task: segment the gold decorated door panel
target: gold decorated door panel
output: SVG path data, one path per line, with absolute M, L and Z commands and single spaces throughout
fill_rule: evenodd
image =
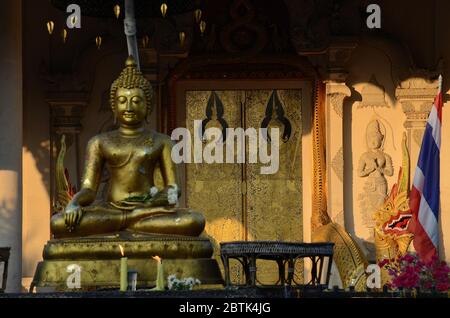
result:
M 239 240 L 244 238 L 242 193 L 241 189 L 242 179 L 242 165 L 236 164 L 206 163 L 194 163 L 186 164 L 186 200 L 187 206 L 203 213 L 206 219 L 205 232 L 213 242 L 216 256 L 221 264 L 218 244 L 223 241 Z M 195 137 L 199 132 L 194 131 L 195 120 L 205 121 L 205 128 L 227 125 L 234 128 L 241 124 L 241 115 L 240 110 L 241 96 L 238 91 L 217 91 L 214 97 L 211 91 L 187 91 L 186 96 L 186 126 L 192 135 L 192 156 L 194 156 Z M 226 124 L 219 118 L 226 119 Z M 203 139 L 200 146 L 205 146 Z
M 250 139 L 246 139 L 245 150 L 246 163 L 239 163 L 237 148 L 234 149 L 233 163 L 191 163 L 186 165 L 186 202 L 189 207 L 204 213 L 206 220 L 205 232 L 215 244 L 216 257 L 218 257 L 220 241 L 250 240 L 301 241 L 303 237 L 302 224 L 302 165 L 301 122 L 302 90 L 294 90 L 234 90 L 212 91 L 186 91 L 186 124 L 193 138 L 200 138 L 203 148 L 211 141 L 201 137 L 206 128 L 214 127 L 224 132 L 222 136 L 227 140 L 226 128 L 242 128 L 246 131 L 250 128 L 257 130 L 258 146 L 262 137 L 268 140 L 275 137 L 270 134 L 270 128 L 279 128 L 279 142 L 278 165 L 273 159 L 276 153 L 271 153 L 270 143 L 267 148 L 266 161 L 261 161 L 261 148 L 252 148 L 257 151 L 257 163 L 250 163 Z M 258 265 L 258 280 L 265 284 L 275 283 L 278 273 L 275 262 L 265 262 Z M 238 266 L 232 264 L 231 271 L 233 281 L 243 279 Z M 270 165 L 274 173 L 262 174 L 261 169 Z M 192 140 L 192 155 L 199 146 Z M 222 145 L 223 158 L 229 149 Z M 267 135 L 261 134 L 263 128 L 269 129 Z M 272 158 L 271 162 L 267 163 L 267 155 Z M 194 120 L 198 121 L 194 128 Z
M 261 168 L 268 165 L 259 161 L 255 164 L 246 164 L 244 173 L 247 185 L 245 217 L 247 221 L 246 232 L 248 241 L 257 240 L 294 241 L 299 242 L 303 241 L 302 220 L 302 162 L 301 151 L 302 147 L 301 112 L 301 90 L 254 90 L 246 92 L 246 104 L 245 121 L 247 127 L 269 128 L 268 138 L 272 137 L 270 133 L 270 128 L 279 128 L 279 163 L 278 172 L 271 174 L 261 174 Z M 263 262 L 258 265 L 257 279 L 263 283 L 275 283 L 278 277 L 275 263 Z M 298 269 L 295 274 L 303 278 L 302 270 Z

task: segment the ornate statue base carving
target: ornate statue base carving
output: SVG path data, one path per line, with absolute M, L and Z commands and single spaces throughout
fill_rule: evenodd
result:
M 217 284 L 223 284 L 221 273 L 217 261 L 211 257 L 213 253 L 212 243 L 206 238 L 196 237 L 140 234 L 127 232 L 122 232 L 111 235 L 95 236 L 72 239 L 59 239 L 51 240 L 45 245 L 43 254 L 44 260 L 39 263 L 30 289 L 44 287 L 59 291 L 75 290 L 67 287 L 67 279 L 72 273 L 67 268 L 70 264 L 75 264 L 81 267 L 80 290 L 90 290 L 114 288 L 118 288 L 120 280 L 120 253 L 119 244 L 123 246 L 128 262 L 128 268 L 138 271 L 137 288 L 150 288 L 155 286 L 157 274 L 157 262 L 151 258 L 156 255 L 162 257 L 164 268 L 164 277 L 174 274 L 180 277 L 191 277 L 198 278 L 202 284 L 210 285 Z

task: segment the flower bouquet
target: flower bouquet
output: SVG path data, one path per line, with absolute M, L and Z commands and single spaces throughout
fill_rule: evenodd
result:
M 169 290 L 192 290 L 194 286 L 199 285 L 201 284 L 200 280 L 195 278 L 190 277 L 181 279 L 177 279 L 176 275 L 172 274 L 172 275 L 168 276 L 167 281 L 168 279 L 168 286 Z
M 446 292 L 450 290 L 450 268 L 445 261 L 440 261 L 437 256 L 433 257 L 429 262 L 422 262 L 416 254 L 408 253 L 395 259 L 383 259 L 378 265 L 382 268 L 386 268 L 391 278 L 391 281 L 387 287 L 393 290 L 414 289 L 422 291 L 431 291 Z

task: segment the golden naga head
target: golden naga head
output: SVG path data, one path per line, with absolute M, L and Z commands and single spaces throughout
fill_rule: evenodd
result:
M 400 237 L 405 235 L 410 236 L 411 234 L 408 230 L 408 225 L 412 216 L 412 213 L 409 204 L 409 155 L 406 144 L 406 135 L 404 134 L 402 142 L 403 160 L 402 166 L 400 169 L 397 183 L 393 185 L 388 198 L 385 201 L 382 207 L 374 213 L 373 217 L 376 222 L 376 230 L 379 235 L 387 235 L 393 237 Z
M 400 235 L 409 233 L 407 230 L 408 224 L 412 216 L 411 209 L 410 211 L 408 193 L 407 189 L 402 189 L 400 185 L 403 174 L 403 169 L 400 169 L 398 183 L 394 184 L 388 197 L 382 207 L 374 213 L 374 219 L 376 222 L 376 227 L 384 233 L 387 234 Z
M 412 213 L 409 204 L 409 155 L 406 143 L 406 135 L 404 133 L 402 143 L 403 162 L 399 172 L 397 183 L 393 185 L 389 195 L 380 209 L 374 213 L 373 218 L 377 222 L 374 230 L 375 238 L 376 257 L 379 262 L 385 259 L 389 259 L 396 258 L 405 254 L 413 238 L 413 234 L 408 231 L 408 226 L 412 217 Z M 382 268 L 382 283 L 387 283 L 390 279 L 386 268 Z
M 152 96 L 153 94 L 151 84 L 137 68 L 137 65 L 132 56 L 129 56 L 125 63 L 125 67 L 118 78 L 112 83 L 110 93 L 110 103 L 113 111 L 121 123 L 132 125 L 141 123 L 152 112 Z

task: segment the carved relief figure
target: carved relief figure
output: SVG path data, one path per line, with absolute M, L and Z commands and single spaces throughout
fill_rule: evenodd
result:
M 391 157 L 383 151 L 385 136 L 385 127 L 377 120 L 373 120 L 368 125 L 366 131 L 366 141 L 368 149 L 360 158 L 358 166 L 358 175 L 366 179 L 363 192 L 360 196 L 361 206 L 361 210 L 363 214 L 363 221 L 366 226 L 371 228 L 375 225 L 372 219 L 372 213 L 382 206 L 387 196 L 388 184 L 385 176 L 393 176 L 393 166 Z

